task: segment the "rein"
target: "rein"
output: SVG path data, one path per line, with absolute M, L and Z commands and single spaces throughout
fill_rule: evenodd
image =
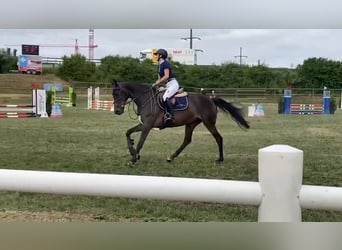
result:
M 151 103 L 151 109 L 152 113 L 155 113 L 156 111 L 156 105 L 153 106 L 154 102 L 154 97 L 156 97 L 158 93 L 159 92 L 153 93 L 153 88 L 149 88 L 149 89 L 145 91 L 141 94 L 133 98 L 129 98 L 131 99 L 128 101 L 126 101 L 125 105 L 129 104 L 128 109 L 129 116 L 132 120 L 136 120 L 139 117 L 138 112 L 134 107 L 135 102 L 133 102 L 142 96 L 149 91 L 151 91 L 151 95 L 141 106 L 141 108 L 145 107 L 146 104 Z M 133 103 L 133 110 L 136 116 L 137 117 L 133 117 L 130 112 L 130 104 Z M 153 109 L 154 106 L 154 111 Z M 152 99 L 152 103 L 151 101 Z

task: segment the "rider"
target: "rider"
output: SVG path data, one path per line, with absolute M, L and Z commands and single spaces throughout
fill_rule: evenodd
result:
M 170 64 L 168 60 L 167 61 L 168 55 L 167 50 L 163 49 L 159 49 L 153 54 L 157 56 L 158 66 L 158 78 L 154 84 L 152 85 L 154 88 L 161 84 L 165 84 L 166 88 L 166 90 L 164 94 L 163 95 L 163 100 L 167 109 L 167 111 L 164 116 L 164 124 L 173 119 L 173 110 L 171 100 L 170 100 L 173 95 L 177 92 L 179 88 L 179 84 L 173 72 Z

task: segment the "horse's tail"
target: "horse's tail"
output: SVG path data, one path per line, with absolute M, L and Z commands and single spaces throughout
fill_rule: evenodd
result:
M 223 111 L 230 114 L 233 120 L 242 128 L 242 127 L 247 129 L 250 128 L 250 127 L 247 121 L 244 119 L 243 112 L 242 108 L 240 108 L 226 101 L 221 98 L 217 97 L 213 97 L 212 99 L 215 105 Z

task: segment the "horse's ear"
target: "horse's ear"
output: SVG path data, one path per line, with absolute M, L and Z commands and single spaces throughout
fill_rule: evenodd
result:
M 113 89 L 119 89 L 120 87 L 116 80 L 114 79 L 113 78 L 112 85 Z

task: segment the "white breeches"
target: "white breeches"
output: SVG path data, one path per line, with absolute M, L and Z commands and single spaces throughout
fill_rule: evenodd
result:
M 179 88 L 179 84 L 177 80 L 175 79 L 172 80 L 166 83 L 166 90 L 163 96 L 163 101 L 164 101 L 168 98 L 172 97 L 177 92 Z

